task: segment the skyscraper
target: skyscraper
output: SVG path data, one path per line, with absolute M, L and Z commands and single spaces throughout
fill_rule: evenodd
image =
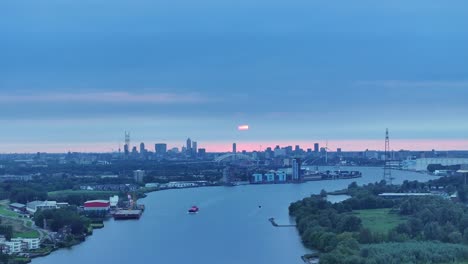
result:
M 167 151 L 167 144 L 163 143 L 156 143 L 155 146 L 155 153 L 158 155 L 165 155 Z
M 191 152 L 192 146 L 192 142 L 190 138 L 188 138 L 186 142 L 186 152 L 190 154 Z
M 143 142 L 141 143 L 140 144 L 140 153 L 142 154 L 146 152 L 145 145 Z
M 314 146 L 314 152 L 317 153 L 318 153 L 320 148 L 319 147 L 319 143 L 315 143 Z
M 233 143 L 232 148 L 232 152 L 235 153 L 237 152 L 236 145 L 236 143 Z
M 198 150 L 197 146 L 197 142 L 195 141 L 193 141 L 192 144 L 192 154 L 196 156 Z
M 296 182 L 301 181 L 301 164 L 300 159 L 293 159 L 292 162 L 292 180 Z

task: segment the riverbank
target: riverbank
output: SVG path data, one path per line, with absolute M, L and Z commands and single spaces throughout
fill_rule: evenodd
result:
M 430 263 L 460 262 L 467 261 L 468 247 L 463 242 L 465 227 L 457 225 L 465 215 L 461 215 L 454 212 L 464 212 L 465 205 L 456 200 L 445 199 L 440 196 L 402 197 L 388 199 L 377 195 L 386 192 L 409 193 L 420 192 L 434 186 L 438 186 L 437 192 L 447 192 L 447 198 L 460 186 L 462 180 L 458 177 L 448 177 L 441 180 L 435 180 L 428 183 L 418 182 L 406 183 L 399 185 L 388 185 L 383 182 L 361 186 L 352 183 L 345 192 L 353 197 L 339 203 L 324 203 L 324 195 L 314 195 L 291 204 L 289 208 L 290 215 L 296 218 L 301 239 L 306 247 L 319 251 L 320 263 L 331 264 L 347 263 L 344 259 L 352 259 L 360 263 L 382 263 L 384 257 L 387 262 L 398 263 L 404 262 L 410 258 L 416 263 Z M 306 256 L 302 259 L 307 263 L 316 263 L 316 256 Z M 447 225 L 453 227 L 449 232 L 431 232 L 431 230 L 443 230 Z M 429 216 L 423 216 L 426 211 L 434 212 Z M 452 216 L 447 219 L 446 215 Z
M 304 184 L 268 185 L 246 185 L 233 187 L 224 187 L 175 189 L 146 193 L 146 198 L 138 199 L 139 203 L 145 204 L 146 208 L 145 215 L 138 221 L 106 221 L 103 229 L 97 231 L 83 243 L 68 250 L 58 250 L 46 257 L 33 259 L 33 264 L 75 264 L 130 263 L 134 262 L 146 263 L 148 259 L 160 263 L 187 263 L 194 262 L 208 264 L 218 264 L 220 259 L 237 260 L 237 262 L 246 264 L 267 263 L 271 264 L 302 263 L 300 256 L 313 253 L 303 246 L 295 228 L 274 228 L 267 220 L 273 216 L 278 224 L 289 224 L 290 220 L 287 209 L 291 202 L 319 193 L 323 188 L 327 191 L 342 190 L 355 180 L 359 185 L 381 181 L 381 168 L 358 168 L 364 173 L 362 178 L 350 180 L 309 182 Z M 403 172 L 395 172 L 395 183 L 400 183 L 407 179 L 425 181 L 433 178 L 419 174 Z M 201 208 L 200 214 L 187 217 L 187 208 L 195 204 Z M 114 250 L 123 239 L 127 241 L 139 241 L 142 243 L 125 243 L 125 250 Z M 206 248 L 210 248 L 210 254 L 201 254 Z M 185 254 L 180 254 L 180 246 L 184 247 Z M 237 248 L 236 252 L 226 250 L 229 248 Z M 241 246 L 237 241 L 246 241 Z M 113 252 L 103 256 L 102 252 Z M 159 254 L 154 254 L 157 247 Z M 244 254 L 238 255 L 239 250 Z M 246 223 L 239 226 L 239 222 Z

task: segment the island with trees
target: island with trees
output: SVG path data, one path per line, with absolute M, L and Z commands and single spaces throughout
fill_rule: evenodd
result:
M 401 185 L 389 185 L 384 182 L 359 186 L 355 183 L 350 184 L 344 192 L 352 197 L 336 204 L 325 200 L 326 192 L 292 203 L 289 208 L 290 215 L 296 218 L 297 228 L 305 246 L 318 252 L 304 257 L 305 262 L 318 258 L 322 264 L 332 264 L 425 263 L 468 263 L 468 209 L 464 203 L 466 199 L 466 189 L 459 177 L 446 177 L 424 183 L 406 181 Z M 401 196 L 397 198 L 386 198 L 378 194 L 383 193 L 424 193 L 428 195 L 415 195 Z M 451 191 L 458 193 L 458 197 L 447 195 Z

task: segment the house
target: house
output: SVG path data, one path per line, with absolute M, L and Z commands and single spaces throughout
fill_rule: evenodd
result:
M 26 209 L 28 213 L 33 214 L 37 211 L 44 210 L 51 210 L 59 208 L 56 201 L 33 201 L 26 204 Z
M 25 204 L 17 203 L 11 203 L 9 206 L 11 210 L 18 212 L 26 212 L 26 206 Z
M 11 241 L 14 242 L 21 242 L 24 249 L 31 250 L 38 249 L 40 246 L 40 239 L 38 238 L 12 238 Z

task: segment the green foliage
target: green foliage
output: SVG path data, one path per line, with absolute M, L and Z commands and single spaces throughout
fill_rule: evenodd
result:
M 4 235 L 6 239 L 7 240 L 9 241 L 13 236 L 13 230 L 12 226 L 6 225 L 0 225 L 0 235 Z
M 391 209 L 387 208 L 382 209 L 373 209 L 359 210 L 353 211 L 362 221 L 363 227 L 367 228 L 371 231 L 375 233 L 386 233 L 392 229 L 398 226 L 399 224 L 404 223 L 405 219 L 396 213 L 393 213 Z
M 76 235 L 80 235 L 85 234 L 91 222 L 88 218 L 81 216 L 72 208 L 63 208 L 65 209 L 49 210 L 45 210 L 37 212 L 34 216 L 34 220 L 36 225 L 42 227 L 44 223 L 44 219 L 46 219 L 47 227 L 56 232 L 68 225 L 71 229 L 72 234 Z

